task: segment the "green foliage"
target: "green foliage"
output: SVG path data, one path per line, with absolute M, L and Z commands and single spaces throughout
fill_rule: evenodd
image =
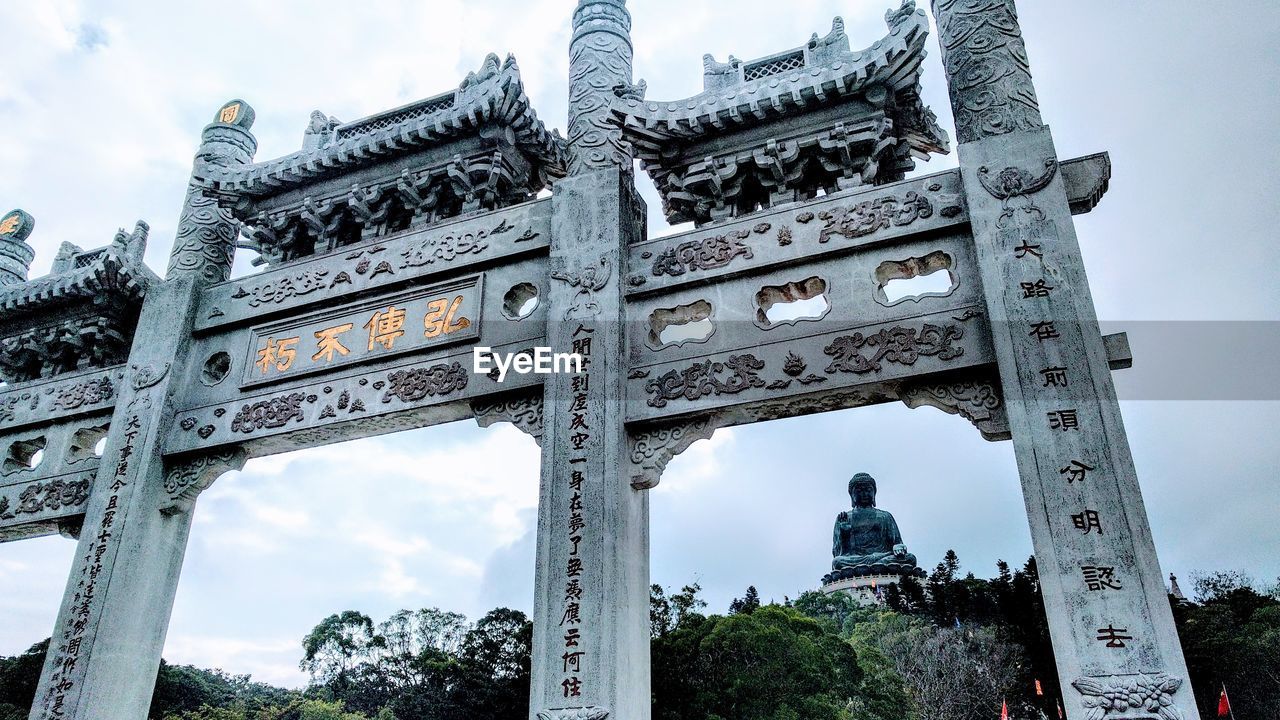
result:
M 311 699 L 294 700 L 282 706 L 273 706 L 252 711 L 246 710 L 242 707 L 218 707 L 205 705 L 195 710 L 164 716 L 163 720 L 371 720 L 366 715 L 347 711 L 342 703 Z M 381 714 L 374 720 L 396 720 L 394 715 Z
M 1202 717 L 1215 717 L 1218 695 L 1222 686 L 1226 686 L 1235 716 L 1239 719 L 1280 717 L 1280 599 L 1256 590 L 1246 575 L 1238 572 L 1217 572 L 1195 577 L 1195 595 L 1200 604 L 1174 603 L 1173 607 L 1195 695 L 1199 702 Z
M 386 715 L 427 720 L 484 717 L 504 718 L 528 716 L 532 625 L 522 612 L 496 608 L 472 625 L 461 615 L 432 608 L 415 611 L 400 611 L 376 627 L 369 617 L 351 610 L 325 619 L 305 637 L 303 667 L 314 674 L 308 696 L 316 699 L 343 702 L 347 709 L 371 716 Z
M 375 634 L 372 619 L 362 613 L 348 610 L 325 618 L 303 639 L 304 658 L 300 663 L 300 668 L 311 674 L 313 680 L 325 685 L 345 682 L 348 675 L 361 657 L 386 644 L 385 638 Z
M 49 642 L 47 638 L 33 645 L 20 655 L 6 658 L 0 657 L 0 720 L 8 720 L 8 716 L 18 712 L 21 720 L 26 720 L 28 710 L 32 705 Z
M 702 590 L 698 582 L 682 587 L 680 592 L 667 597 L 662 586 L 655 584 L 651 586 L 650 605 L 651 637 L 658 637 L 666 634 L 683 622 L 688 617 L 706 606 L 706 602 L 696 596 Z
M 152 701 L 149 717 L 158 718 L 202 708 L 237 708 L 245 712 L 255 712 L 264 708 L 285 704 L 297 697 L 296 693 L 265 684 L 252 682 L 249 675 L 234 675 L 218 670 L 206 670 L 187 665 L 170 665 L 162 660 Z
M 794 609 L 772 604 L 725 617 L 689 614 L 673 630 L 652 640 L 654 720 L 701 720 L 731 718 L 735 720 L 782 720 L 786 718 L 849 720 L 849 706 L 856 700 L 862 675 L 853 647 L 818 621 Z
M 806 592 L 784 606 L 762 604 L 754 586 L 731 604 L 729 616 L 704 616 L 697 583 L 670 594 L 657 584 L 650 589 L 654 719 L 662 720 L 974 720 L 998 717 L 1000 699 L 1007 698 L 1015 718 L 1055 717 L 1059 691 L 1034 558 L 1016 571 L 1000 560 L 995 578 L 986 580 L 962 573 L 960 559 L 950 550 L 922 584 L 913 578 L 885 588 L 885 605 L 864 608 L 850 595 Z M 439 720 L 528 717 L 532 625 L 521 612 L 498 608 L 471 625 L 463 615 L 430 608 L 399 612 L 377 625 L 366 615 L 351 610 L 324 618 L 303 640 L 303 668 L 312 674 L 312 684 L 303 694 L 251 681 L 250 676 L 161 663 L 149 718 L 162 720 Z M 1260 589 L 1242 572 L 1225 571 L 1193 576 L 1196 601 L 1172 603 L 1202 717 L 1215 717 L 1218 690 L 1226 684 L 1239 720 L 1280 717 L 1280 585 Z M 26 720 L 49 643 L 47 639 L 15 657 L 0 657 L 0 720 Z M 1045 696 L 1034 695 L 1035 679 L 1040 679 Z
M 743 598 L 736 598 L 730 603 L 729 610 L 729 614 L 750 614 L 760 607 L 761 603 L 757 589 L 753 586 L 749 586 Z
M 985 720 L 998 716 L 1002 699 L 1009 698 L 1012 707 L 1017 707 L 1021 688 L 1031 684 L 1024 671 L 1026 664 L 1022 649 L 991 627 L 942 628 L 924 619 L 887 611 L 878 611 L 854 625 L 851 638 L 861 657 L 876 650 L 887 660 L 901 680 L 917 717 L 933 720 Z M 892 694 L 883 700 L 889 707 L 896 698 Z

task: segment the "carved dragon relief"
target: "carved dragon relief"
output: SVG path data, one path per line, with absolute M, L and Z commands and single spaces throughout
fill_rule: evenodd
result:
M 541 388 L 536 388 L 533 392 L 523 393 L 515 393 L 473 401 L 471 407 L 478 425 L 483 428 L 501 422 L 509 422 L 518 429 L 532 436 L 536 443 L 541 447 L 543 430 L 543 400 Z
M 698 440 L 710 439 L 719 425 L 719 419 L 713 415 L 646 427 L 634 432 L 628 432 L 628 453 L 631 464 L 631 487 L 637 490 L 650 489 L 657 486 L 668 463 Z
M 234 447 L 192 457 L 168 467 L 164 477 L 164 488 L 169 497 L 167 501 L 161 508 L 161 512 L 167 515 L 172 515 L 191 510 L 198 495 L 219 477 L 227 472 L 241 470 L 249 457 L 241 446 Z

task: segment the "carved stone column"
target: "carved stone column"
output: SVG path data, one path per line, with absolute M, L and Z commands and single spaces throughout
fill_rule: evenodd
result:
M 648 493 L 632 488 L 624 418 L 625 340 L 620 248 L 642 225 L 643 210 L 633 194 L 629 175 L 615 168 L 569 178 L 555 184 L 548 340 L 554 352 L 579 352 L 587 362 L 582 373 L 549 375 L 544 386 L 544 407 L 551 409 L 544 420 L 535 595 L 531 713 L 538 719 L 598 718 L 647 720 L 650 716 L 648 597 Z
M 630 171 L 632 164 L 631 148 L 621 140 L 621 132 L 609 120 L 609 104 L 617 88 L 630 88 L 632 73 L 632 46 L 630 38 L 631 18 L 623 0 L 581 0 L 573 16 L 573 35 L 570 48 L 569 124 L 568 129 L 569 155 L 569 175 L 575 175 L 600 168 L 617 167 Z
M 648 609 L 649 555 L 647 494 L 631 489 L 628 471 L 624 399 L 626 349 L 622 260 L 625 247 L 644 231 L 644 211 L 631 182 L 631 152 L 609 120 L 609 104 L 617 87 L 629 86 L 631 75 L 630 17 L 622 0 L 581 0 L 574 15 L 570 57 L 568 155 L 570 176 L 554 184 L 547 339 L 554 352 L 577 352 L 586 359 L 582 373 L 547 375 L 543 405 L 549 411 L 544 421 L 539 505 L 530 717 L 537 720 L 646 720 L 651 716 Z
M 128 362 L 125 387 L 120 391 L 98 473 L 91 493 L 75 557 L 30 717 L 34 720 L 73 718 L 80 720 L 144 720 L 148 710 L 191 523 L 190 503 L 197 488 L 213 480 L 207 472 L 193 472 L 189 482 L 166 473 L 160 447 L 175 413 L 169 403 L 171 385 L 182 382 L 198 294 L 206 284 L 228 277 L 237 224 L 193 184 L 180 220 L 168 279 L 152 287 L 145 299 Z M 215 122 L 205 129 L 195 172 L 205 163 L 248 162 L 254 143 L 248 132 L 253 110 L 239 100 L 222 107 Z M 223 464 L 205 462 L 205 471 L 243 462 L 243 454 L 232 453 Z
M 1194 720 L 1198 715 L 1151 535 L 1071 217 L 1069 204 L 1052 137 L 1040 119 L 1012 0 L 934 0 L 957 126 L 960 164 L 1006 408 L 1022 483 L 1066 713 L 1071 720 L 1157 717 L 1167 720 Z

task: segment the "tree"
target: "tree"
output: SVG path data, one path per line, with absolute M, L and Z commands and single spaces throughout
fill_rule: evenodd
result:
M 993 629 L 982 627 L 959 629 L 938 627 L 921 619 L 890 612 L 881 612 L 869 621 L 854 625 L 852 636 L 855 648 L 875 648 L 886 657 L 903 680 L 918 715 L 933 720 L 987 720 L 998 715 L 1003 697 L 1017 697 L 1026 683 L 1022 651 L 1017 645 L 1004 639 Z
M 373 622 L 368 615 L 349 610 L 324 618 L 303 640 L 304 659 L 300 662 L 300 668 L 309 673 L 314 682 L 318 680 L 321 684 L 332 684 L 344 682 L 349 672 L 375 648 L 385 647 L 386 639 L 375 634 Z
M 182 712 L 197 710 L 205 706 L 217 708 L 237 708 L 246 712 L 255 712 L 263 708 L 286 704 L 297 698 L 297 693 L 262 683 L 252 682 L 250 675 L 234 675 L 218 669 L 206 670 L 187 665 L 172 665 L 162 660 L 148 716 L 155 718 Z
M 456 705 L 462 710 L 461 718 L 522 718 L 527 716 L 530 687 L 532 640 L 532 622 L 520 611 L 500 608 L 489 612 L 466 634 L 461 647 L 461 681 L 454 692 Z
M 23 654 L 7 658 L 0 658 L 0 719 L 7 720 L 6 713 L 25 720 L 33 703 L 45 657 L 50 641 L 46 639 L 30 646 Z
M 1215 717 L 1219 690 L 1226 685 L 1236 718 L 1280 718 L 1280 600 L 1258 591 L 1246 575 L 1236 570 L 1194 575 L 1196 604 L 1174 603 L 1173 609 L 1195 696 L 1198 700 L 1202 717 Z
M 702 588 L 697 582 L 682 587 L 681 591 L 668 597 L 661 585 L 653 584 L 650 590 L 650 605 L 651 637 L 663 636 L 690 616 L 706 606 L 706 602 L 697 597 Z
M 862 673 L 852 646 L 824 624 L 789 607 L 769 605 L 731 615 L 705 617 L 691 612 L 671 631 L 652 640 L 654 707 L 654 720 L 768 720 L 781 719 L 846 720 L 851 703 L 857 702 Z
M 748 587 L 746 592 L 743 598 L 736 598 L 730 603 L 729 610 L 729 614 L 750 614 L 761 606 L 759 595 L 757 589 L 753 585 Z

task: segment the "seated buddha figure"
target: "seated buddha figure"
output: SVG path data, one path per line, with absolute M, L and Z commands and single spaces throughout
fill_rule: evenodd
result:
M 866 473 L 859 473 L 849 480 L 848 488 L 853 506 L 852 510 L 840 512 L 834 524 L 832 570 L 843 575 L 913 574 L 917 566 L 917 557 L 907 552 L 893 514 L 875 507 L 876 480 Z

